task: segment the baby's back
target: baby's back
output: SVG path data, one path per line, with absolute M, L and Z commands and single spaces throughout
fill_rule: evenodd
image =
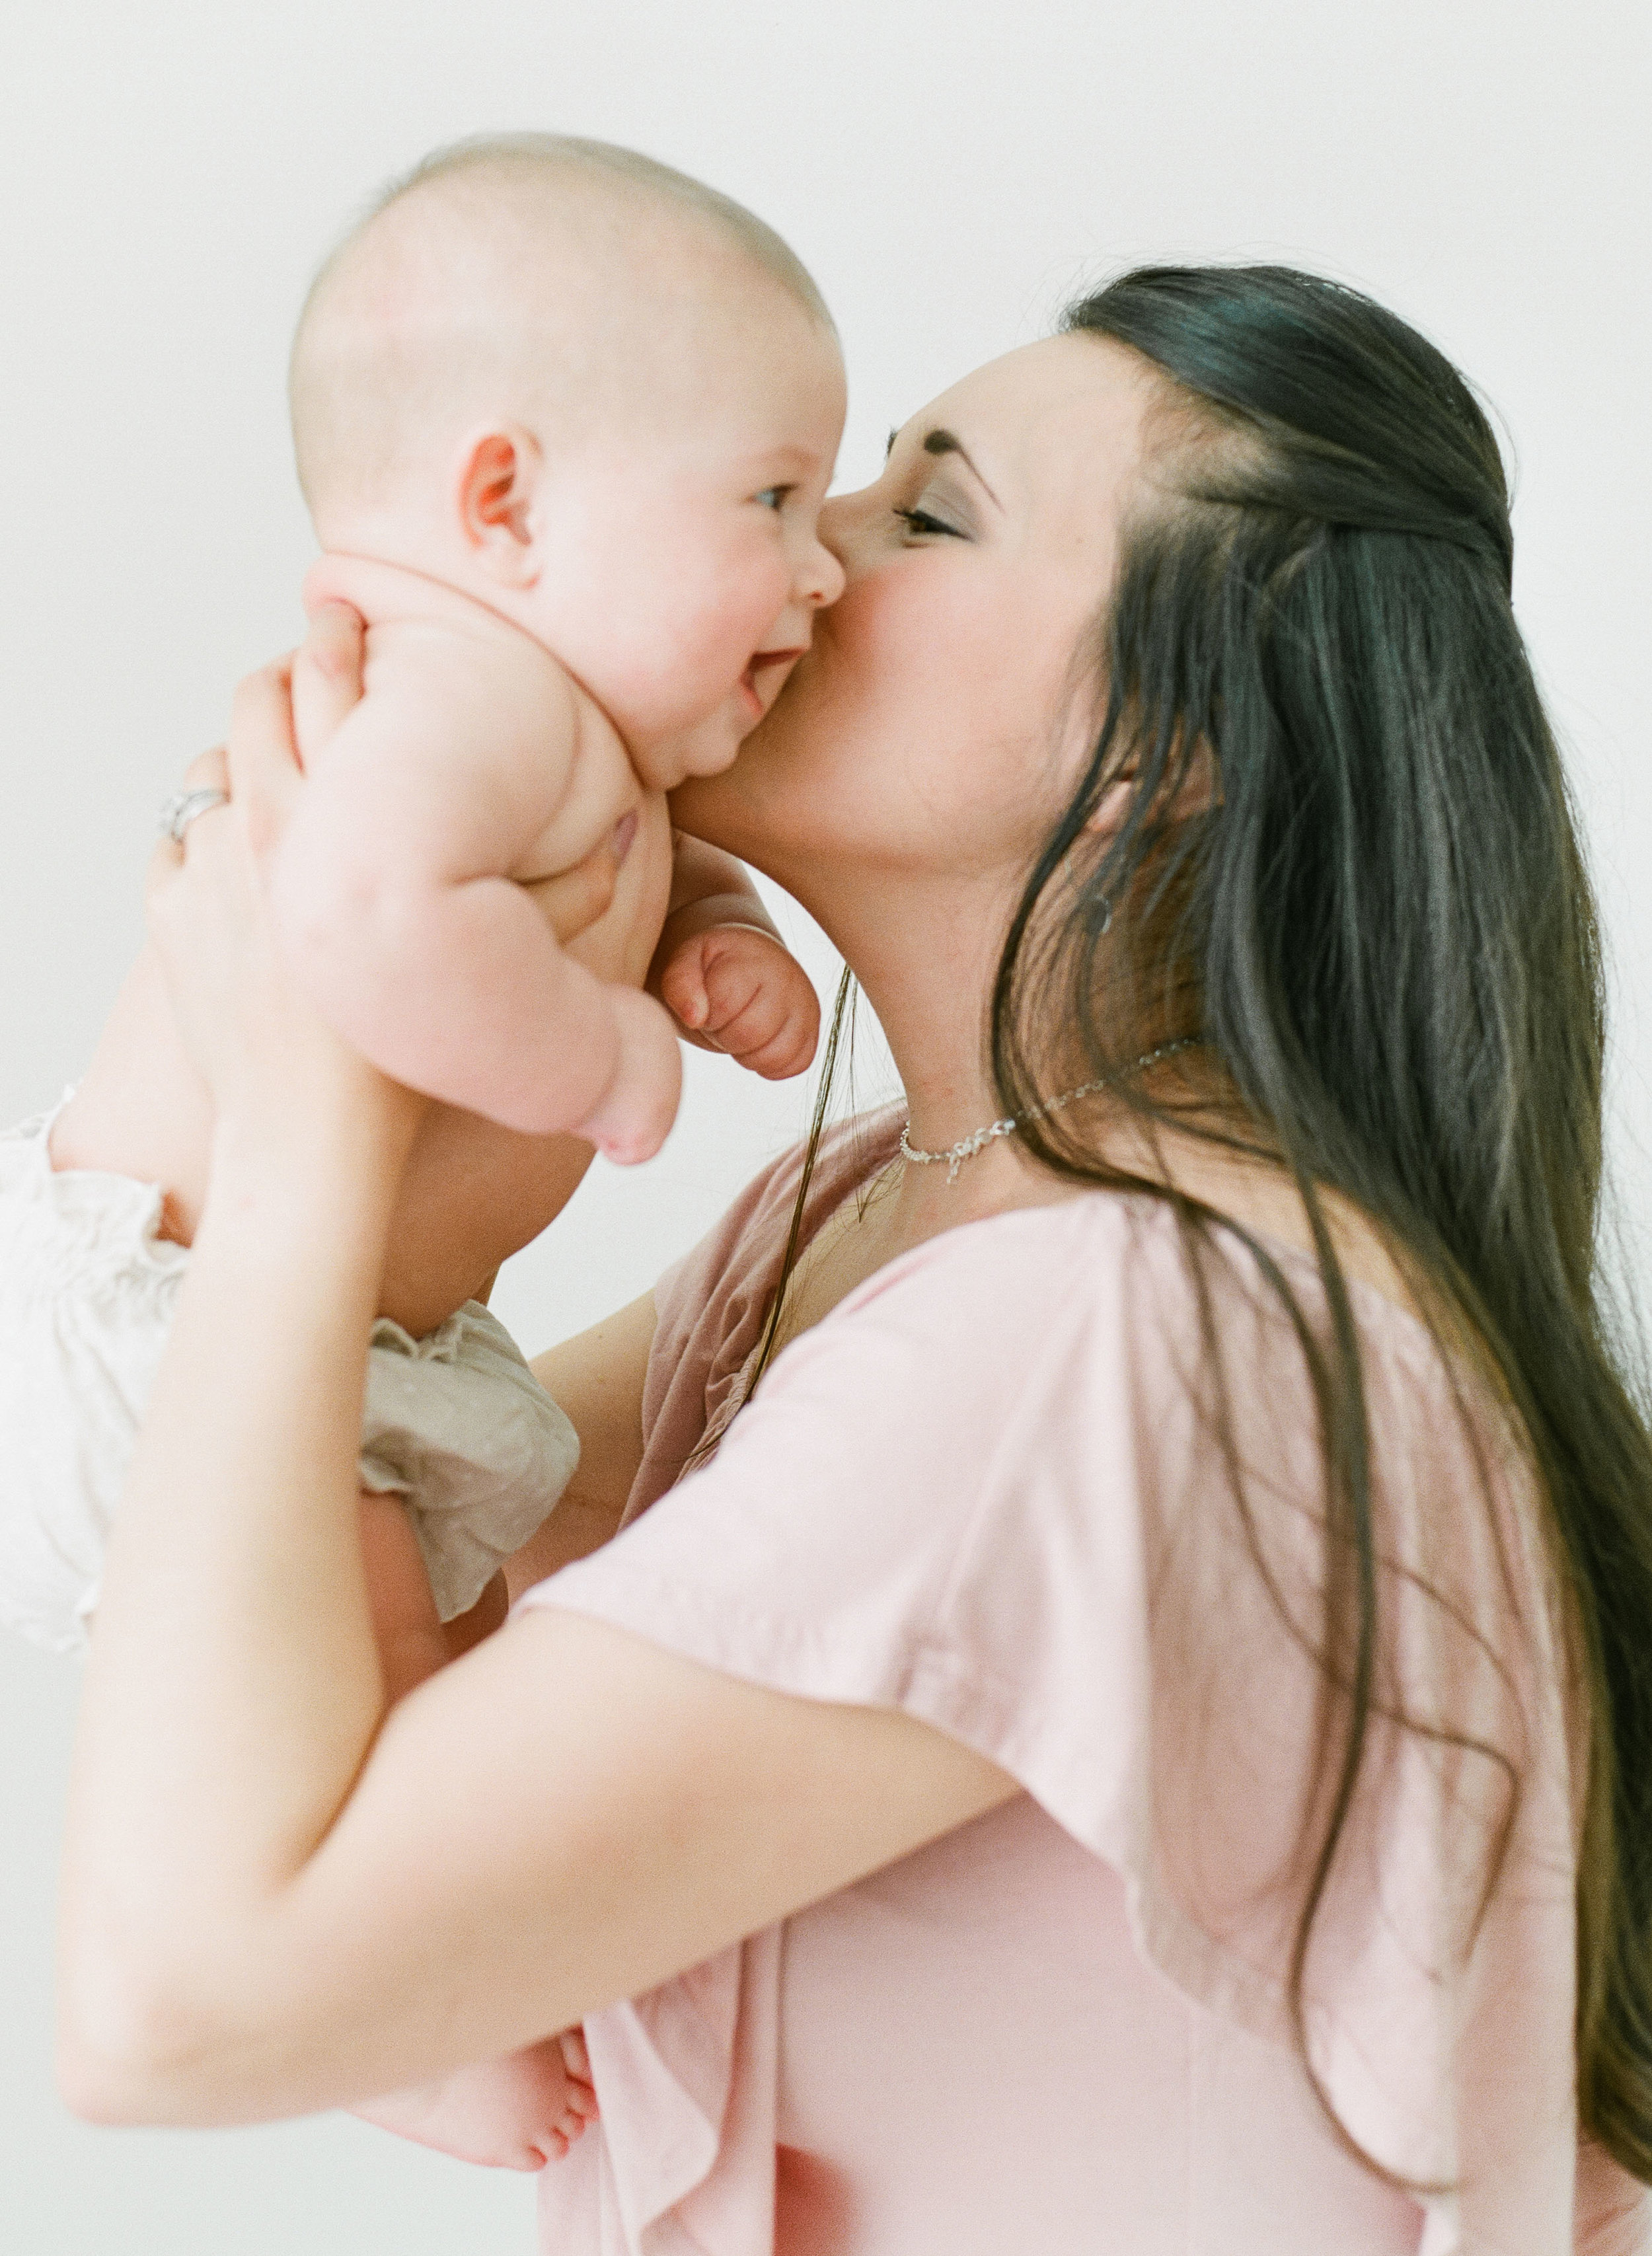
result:
M 540 1233 L 575 1188 L 591 1156 L 589 1145 L 568 1135 L 526 1135 L 456 1106 L 434 1102 L 422 1124 L 403 1188 L 400 1221 L 392 1231 L 382 1309 L 419 1336 L 484 1289 L 501 1261 Z M 86 1075 L 53 1126 L 50 1154 L 55 1170 L 91 1169 L 160 1186 L 163 1236 L 187 1245 L 193 1239 L 205 1194 L 213 1117 L 210 1096 L 184 1049 L 155 952 L 145 947 L 127 978 Z M 456 593 L 397 568 L 328 559 L 326 582 L 310 597 L 351 599 L 370 620 L 365 673 L 371 695 L 433 699 L 458 734 L 506 724 L 531 736 L 536 699 L 557 662 L 519 630 Z M 608 911 L 564 951 L 604 982 L 640 987 L 665 917 L 671 884 L 671 834 L 663 797 L 643 791 L 613 730 L 583 693 L 569 686 L 582 709 L 578 756 L 553 821 L 532 842 L 516 880 L 554 931 L 548 897 L 556 878 L 583 860 L 630 814 L 637 818 Z M 466 746 L 454 743 L 455 788 L 462 788 Z

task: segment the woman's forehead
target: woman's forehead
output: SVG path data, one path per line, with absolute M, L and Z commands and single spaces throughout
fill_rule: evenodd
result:
M 1041 515 L 1065 504 L 1086 506 L 1118 490 L 1140 459 L 1142 424 L 1153 394 L 1152 371 L 1139 356 L 1107 339 L 1074 333 L 1024 346 L 973 371 L 934 401 L 915 419 L 921 434 L 939 427 L 955 434 L 1007 511 Z

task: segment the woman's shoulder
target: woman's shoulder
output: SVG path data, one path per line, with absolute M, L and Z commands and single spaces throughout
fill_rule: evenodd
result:
M 822 1220 L 888 1163 L 898 1144 L 902 1115 L 893 1105 L 834 1124 L 822 1134 L 810 1167 L 806 1141 L 789 1146 L 748 1181 L 705 1237 L 665 1272 L 654 1289 L 661 1327 L 671 1332 L 702 1322 L 709 1308 L 732 1299 L 766 1298 L 780 1273 L 805 1167 L 809 1178 L 801 1237 L 804 1244 Z
M 801 1142 L 782 1152 L 746 1184 L 708 1234 L 660 1276 L 654 1288 L 656 1326 L 644 1392 L 645 1456 L 626 1512 L 633 1519 L 675 1482 L 686 1463 L 730 1416 L 742 1398 L 745 1378 L 783 1267 L 808 1147 Z M 887 1108 L 836 1124 L 821 1137 L 811 1169 L 801 1238 L 804 1245 L 827 1215 L 889 1162 L 898 1142 L 901 1117 L 898 1108 Z
M 981 1329 L 1017 1333 L 1032 1354 L 1046 1347 L 1059 1319 L 1126 1308 L 1134 1321 L 1182 1329 L 1191 1322 L 1205 1333 L 1204 1315 L 1286 1311 L 1288 1297 L 1317 1325 L 1326 1313 L 1327 1291 L 1319 1261 L 1310 1250 L 1271 1229 L 1210 1225 L 1193 1237 L 1170 1201 L 1150 1193 L 1098 1188 L 972 1218 L 900 1254 L 846 1294 L 821 1325 L 846 1322 L 880 1301 L 891 1301 L 960 1331 Z M 1385 1268 L 1372 1260 L 1352 1265 L 1338 1249 L 1344 1284 L 1361 1339 L 1430 1365 L 1440 1358 L 1436 1336 Z M 1042 1312 L 1036 1326 L 1025 1322 L 1029 1304 Z

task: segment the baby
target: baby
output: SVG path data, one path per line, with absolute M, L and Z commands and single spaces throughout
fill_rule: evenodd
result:
M 592 1146 L 628 1165 L 655 1152 L 674 1117 L 681 1069 L 674 1023 L 773 1077 L 802 1070 L 814 1051 L 818 1007 L 738 863 L 671 832 L 665 794 L 688 777 L 723 770 L 773 702 L 843 576 L 815 529 L 843 423 L 844 381 L 834 330 L 812 282 L 780 240 L 740 208 L 660 166 L 603 145 L 523 137 L 441 154 L 391 193 L 325 266 L 305 307 L 293 355 L 292 399 L 300 475 L 325 554 L 306 583 L 306 605 L 349 604 L 365 622 L 364 696 L 328 737 L 304 668 L 294 672 L 295 730 L 309 778 L 269 875 L 276 929 L 297 976 L 335 1027 L 381 1069 L 434 1099 L 411 1160 L 370 1357 L 362 1462 L 364 1555 L 391 1691 L 400 1694 L 462 1645 L 504 1560 L 536 1529 L 576 1462 L 574 1433 L 481 1302 L 499 1262 L 544 1229 L 575 1188 Z M 57 1113 L 0 1139 L 0 1428 L 12 1459 L 0 1498 L 0 1618 L 58 1646 L 77 1642 L 95 1604 L 102 1547 L 205 1195 L 211 1107 L 183 1054 L 152 957 L 132 973 L 83 1083 Z M 529 2166 L 563 2148 L 590 2109 L 575 2037 L 367 2111 L 405 2133 L 468 2155 Z M 570 938 L 568 873 L 611 875 L 612 904 Z

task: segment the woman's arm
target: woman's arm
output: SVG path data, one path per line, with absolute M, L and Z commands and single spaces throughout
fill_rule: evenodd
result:
M 385 1713 L 354 1532 L 357 1393 L 390 1181 L 385 1126 L 335 1103 L 326 1120 L 224 1140 L 164 1372 L 110 1558 L 77 1759 L 66 1870 L 60 2076 L 72 2105 L 99 2120 L 213 2123 L 258 2119 L 346 2104 L 516 2048 L 653 1984 L 994 1805 L 1013 1789 L 992 1764 L 903 1715 L 814 1703 L 752 1687 L 570 1614 L 530 1612 Z
M 994 1765 L 904 1715 L 812 1703 L 752 1687 L 571 1614 L 526 1614 L 388 1711 L 364 1583 L 355 1468 L 365 1350 L 395 1190 L 418 1107 L 345 1052 L 279 971 L 245 840 L 279 833 L 282 800 L 298 783 L 285 678 L 268 673 L 238 701 L 230 807 L 191 827 L 187 878 L 165 848 L 153 916 L 220 1117 L 207 1209 L 109 1560 L 77 1748 L 65 1864 L 60 2062 L 66 2095 L 97 2119 L 211 2123 L 271 2118 L 356 2101 L 519 2048 L 653 1984 L 998 1803 L 1014 1789 Z

